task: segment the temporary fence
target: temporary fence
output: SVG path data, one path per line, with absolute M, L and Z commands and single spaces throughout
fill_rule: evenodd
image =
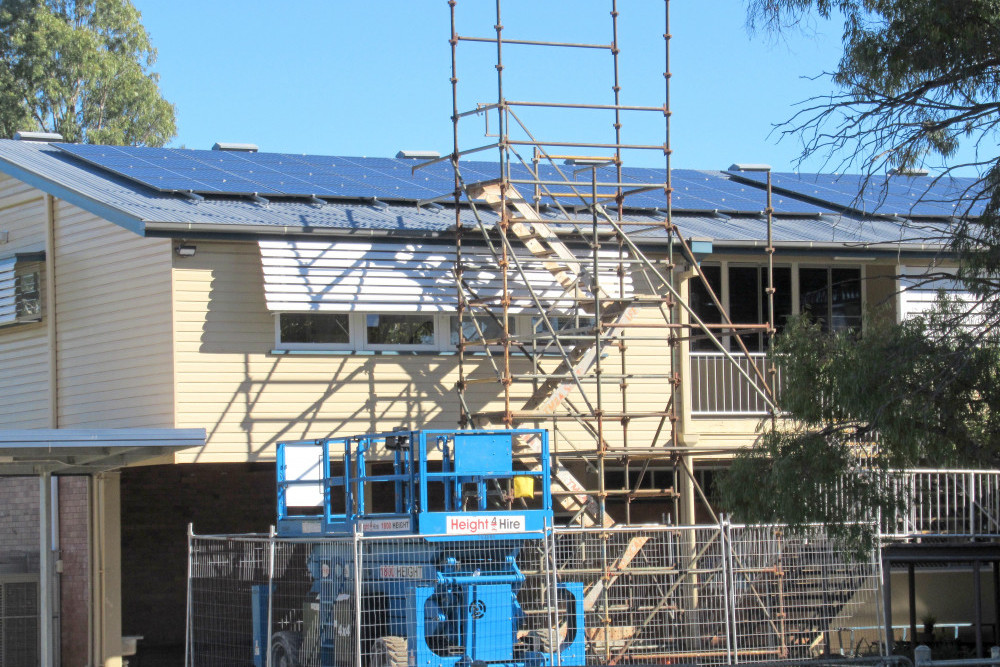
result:
M 358 535 L 339 538 L 290 539 L 271 536 L 190 536 L 186 666 L 383 667 L 481 662 L 532 665 L 560 665 L 652 663 L 729 664 L 799 660 L 822 655 L 853 656 L 885 646 L 877 629 L 883 627 L 879 594 L 880 562 L 873 556 L 858 561 L 837 547 L 818 527 L 792 535 L 784 527 L 720 524 L 705 526 L 653 526 L 582 529 L 557 528 L 507 539 L 434 540 L 433 536 Z

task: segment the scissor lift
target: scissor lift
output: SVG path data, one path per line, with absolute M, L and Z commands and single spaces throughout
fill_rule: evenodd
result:
M 527 620 L 518 595 L 528 592 L 517 559 L 525 545 L 545 539 L 553 522 L 547 431 L 511 428 L 501 430 L 409 431 L 280 443 L 277 452 L 278 535 L 285 538 L 312 538 L 307 564 L 314 583 L 302 603 L 301 631 L 283 630 L 271 635 L 271 661 L 284 667 L 354 665 L 359 648 L 363 665 L 440 667 L 479 664 L 519 667 L 584 664 L 584 594 L 582 582 L 545 583 L 530 593 L 534 602 L 547 597 L 553 613 L 545 616 L 543 628 Z M 265 614 L 268 588 L 255 588 L 254 620 L 257 667 L 263 667 L 269 630 Z M 512 453 L 516 442 L 535 441 L 541 454 L 541 468 L 515 471 Z

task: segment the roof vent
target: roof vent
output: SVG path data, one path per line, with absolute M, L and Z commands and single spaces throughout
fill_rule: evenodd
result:
M 401 159 L 436 159 L 441 157 L 440 153 L 436 151 L 422 150 L 400 150 L 395 157 Z
M 62 135 L 58 133 L 27 131 L 17 131 L 14 136 L 14 140 L 34 142 L 62 142 L 64 139 Z
M 767 172 L 771 171 L 771 166 L 766 164 L 746 163 L 734 163 L 729 167 L 729 171 Z
M 213 146 L 211 150 L 239 152 L 248 152 L 253 153 L 258 152 L 259 148 L 256 144 L 248 143 L 216 142 Z
M 894 168 L 889 170 L 889 175 L 895 175 L 911 177 L 928 176 L 930 172 L 926 169 L 919 168 L 911 169 L 904 169 Z

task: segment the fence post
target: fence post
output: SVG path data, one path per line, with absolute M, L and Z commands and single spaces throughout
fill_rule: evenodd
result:
M 268 592 L 267 625 L 266 630 L 267 634 L 266 643 L 265 666 L 272 667 L 273 606 L 274 586 L 273 588 L 274 573 L 275 551 L 276 547 L 275 540 L 275 528 L 272 524 L 269 529 L 268 550 Z
M 187 529 L 188 551 L 187 573 L 186 616 L 185 641 L 185 652 L 184 663 L 185 667 L 193 667 L 194 663 L 193 650 L 193 633 L 192 614 L 193 608 L 192 585 L 193 536 L 193 523 L 189 523 Z
M 724 613 L 726 625 L 727 647 L 727 664 L 739 664 L 736 631 L 736 621 L 735 574 L 733 565 L 730 526 L 728 519 L 724 515 L 720 515 L 719 523 L 720 539 L 722 547 L 722 561 L 724 592 Z
M 362 667 L 362 645 L 361 641 L 362 627 L 362 598 L 363 582 L 361 577 L 362 569 L 362 543 L 356 523 L 353 528 L 353 555 L 355 614 L 355 625 L 354 629 L 356 654 L 354 663 L 356 667 Z

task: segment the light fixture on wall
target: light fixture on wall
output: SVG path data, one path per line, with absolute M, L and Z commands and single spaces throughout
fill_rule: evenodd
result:
M 197 246 L 190 244 L 183 244 L 175 247 L 175 252 L 178 256 L 183 257 L 191 257 L 195 255 L 197 250 Z
M 9 232 L 7 231 L 0 231 L 0 244 L 4 244 L 8 243 L 9 237 Z

